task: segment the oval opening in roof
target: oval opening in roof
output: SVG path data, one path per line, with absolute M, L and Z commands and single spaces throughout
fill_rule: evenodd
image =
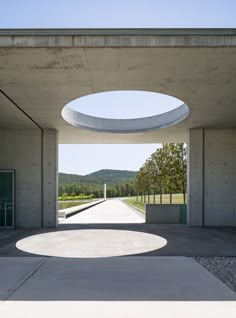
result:
M 87 95 L 74 100 L 67 104 L 62 111 L 62 116 L 68 123 L 81 128 L 102 132 L 121 133 L 135 133 L 145 131 L 158 129 L 174 125 L 186 118 L 189 112 L 188 106 L 180 100 L 174 97 L 167 95 L 153 92 L 139 91 L 130 91 L 125 90 L 121 91 L 111 91 Z

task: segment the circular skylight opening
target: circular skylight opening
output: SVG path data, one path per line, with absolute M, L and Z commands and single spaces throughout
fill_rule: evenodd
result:
M 65 106 L 62 111 L 62 117 L 69 123 L 80 128 L 93 130 L 101 132 L 124 133 L 132 133 L 157 129 L 171 126 L 181 121 L 186 118 L 189 112 L 188 106 L 178 99 L 164 94 L 142 91 L 112 91 L 93 94 L 81 97 L 72 101 Z

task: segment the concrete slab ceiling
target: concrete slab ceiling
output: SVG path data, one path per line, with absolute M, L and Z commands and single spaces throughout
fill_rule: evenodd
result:
M 0 129 L 33 129 L 38 128 L 14 106 L 8 106 L 11 102 L 1 93 L 5 94 L 42 128 L 51 128 L 59 130 L 59 143 L 142 143 L 175 142 L 186 141 L 187 132 L 191 128 L 236 128 L 236 113 L 235 109 L 236 99 L 236 29 L 131 29 L 61 30 L 15 30 L 0 30 L 0 106 L 1 112 Z M 139 90 L 162 93 L 177 97 L 189 106 L 190 112 L 188 118 L 174 126 L 157 130 L 128 134 L 122 133 L 114 134 L 107 132 L 95 132 L 72 126 L 65 121 L 61 115 L 62 108 L 73 99 L 89 94 L 114 90 Z

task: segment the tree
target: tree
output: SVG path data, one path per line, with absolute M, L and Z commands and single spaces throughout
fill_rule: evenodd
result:
M 186 148 L 186 144 L 165 143 L 167 144 L 162 144 L 162 147 L 157 149 L 146 161 L 139 171 L 136 176 L 136 183 L 135 181 L 137 192 L 139 193 L 141 192 L 144 197 L 144 202 L 146 202 L 145 193 L 148 192 L 148 202 L 150 189 L 152 189 L 155 200 L 155 194 L 157 191 L 160 195 L 160 202 L 162 205 L 162 193 L 170 193 L 170 203 L 172 203 L 172 193 L 182 192 L 183 194 L 184 204 L 186 201 L 187 167 Z
M 145 172 L 145 168 L 143 167 L 141 167 L 136 176 L 136 185 L 138 193 L 142 194 L 141 195 L 141 202 L 147 203 L 146 202 L 145 192 L 146 190 L 146 177 L 147 177 Z

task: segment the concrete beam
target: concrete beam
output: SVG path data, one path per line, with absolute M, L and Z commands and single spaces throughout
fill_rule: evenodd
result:
M 200 46 L 236 46 L 236 29 L 0 29 L 0 47 L 85 47 L 144 47 L 151 47 Z
M 83 29 L 75 28 L 67 28 L 65 29 L 61 28 L 57 28 L 29 29 L 23 28 L 25 29 L 0 29 L 0 35 L 56 35 L 73 35 L 98 36 L 110 35 L 114 36 L 125 35 L 132 35 L 130 36 L 139 35 L 146 35 L 144 36 L 153 35 L 190 35 L 202 35 L 206 36 L 213 35 L 236 35 L 236 28 L 173 28 L 175 29 L 167 28 L 112 28 L 95 28 L 97 29 L 89 28 L 81 28 Z

